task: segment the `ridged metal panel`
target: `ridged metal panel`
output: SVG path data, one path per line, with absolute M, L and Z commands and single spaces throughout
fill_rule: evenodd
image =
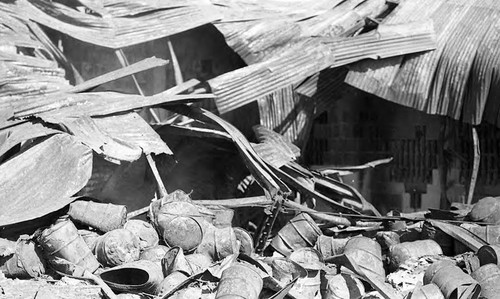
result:
M 368 58 L 386 57 L 428 50 L 435 48 L 435 37 L 431 23 L 419 24 L 411 24 L 388 26 L 381 26 L 379 31 L 372 34 L 362 35 L 350 38 L 337 39 L 329 38 L 311 38 L 306 43 L 302 44 L 300 50 L 291 50 L 283 53 L 280 57 L 256 64 L 224 74 L 208 81 L 216 98 L 217 108 L 221 114 L 228 112 L 274 92 L 291 84 L 295 84 L 316 73 L 330 66 L 338 67 L 356 61 Z
M 481 123 L 483 113 L 489 114 L 488 121 L 495 123 L 498 116 L 498 106 L 488 103 L 492 89 L 496 86 L 491 82 L 497 78 L 495 65 L 499 52 L 498 36 L 499 8 L 500 3 L 488 0 L 467 1 L 463 0 L 445 1 L 422 1 L 403 1 L 391 16 L 387 18 L 387 24 L 430 17 L 434 22 L 437 35 L 437 49 L 432 52 L 374 62 L 370 61 L 358 63 L 347 76 L 346 81 L 349 84 L 388 100 L 432 114 L 445 115 L 475 124 Z M 485 111 L 485 107 L 491 107 L 495 111 Z
M 267 128 L 272 129 L 285 137 L 287 141 L 298 144 L 302 144 L 307 134 L 308 127 L 313 118 L 313 112 L 314 108 L 311 101 L 298 95 L 294 90 L 293 86 L 289 86 L 276 91 L 269 95 L 258 100 L 258 104 L 260 116 L 260 124 Z
M 210 4 L 156 10 L 130 17 L 109 17 L 103 18 L 74 10 L 60 3 L 44 0 L 19 0 L 18 4 L 22 15 L 52 29 L 62 32 L 82 41 L 110 48 L 121 48 L 176 34 L 215 21 L 220 17 L 214 7 Z
M 224 74 L 208 81 L 216 98 L 217 108 L 221 114 L 228 112 L 256 100 L 282 88 L 298 82 L 311 75 L 333 64 L 334 60 L 334 54 L 327 48 L 316 42 L 314 45 L 304 47 L 301 52 L 292 51 L 281 57 L 256 64 Z
M 38 218 L 62 208 L 72 201 L 71 197 L 84 187 L 91 175 L 92 167 L 92 151 L 86 146 L 67 134 L 57 134 L 23 152 L 19 155 L 0 165 L 0 206 L 0 226 L 8 225 Z

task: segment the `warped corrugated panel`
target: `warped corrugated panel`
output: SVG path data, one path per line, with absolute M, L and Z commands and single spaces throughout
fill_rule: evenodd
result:
M 186 6 L 164 9 L 157 9 L 131 17 L 101 17 L 84 13 L 60 3 L 46 0 L 18 0 L 19 8 L 23 16 L 43 25 L 64 33 L 82 41 L 110 48 L 120 48 L 145 42 L 179 33 L 214 21 L 219 18 L 218 13 L 211 4 Z
M 256 64 L 224 74 L 208 81 L 216 98 L 216 102 L 218 110 L 222 114 L 238 108 L 267 95 L 275 91 L 301 81 L 307 77 L 333 64 L 335 59 L 332 51 L 318 43 L 311 43 L 310 46 L 304 46 L 300 52 L 292 51 L 281 57 Z
M 255 20 L 285 18 L 291 18 L 297 20 L 306 19 L 325 12 L 334 7 L 343 0 L 314 0 L 296 1 L 292 4 L 281 1 L 275 1 L 231 0 L 211 0 L 212 3 L 217 6 L 222 15 L 221 22 L 239 22 Z
M 211 3 L 207 0 L 136 0 L 103 0 L 101 3 L 90 0 L 79 1 L 88 7 L 103 15 L 109 15 L 113 17 L 120 17 L 136 15 L 160 9 L 173 8 L 192 6 L 201 5 L 201 4 L 208 5 Z M 103 4 L 101 5 L 96 7 L 96 4 Z
M 498 41 L 499 3 L 494 1 L 472 0 L 436 1 L 422 0 L 418 1 L 403 1 L 387 20 L 389 24 L 403 21 L 423 19 L 430 17 L 434 22 L 438 45 L 436 51 L 375 62 L 363 62 L 354 66 L 345 81 L 349 84 L 388 100 L 432 114 L 447 115 L 456 119 L 463 117 L 463 120 L 476 124 L 481 121 L 484 108 L 488 106 L 487 100 L 491 91 L 491 80 L 496 79 L 494 64 L 498 56 Z M 495 114 L 495 122 L 498 115 L 498 109 L 491 114 Z
M 72 201 L 71 197 L 84 187 L 91 175 L 92 165 L 92 151 L 68 134 L 58 134 L 34 146 L 17 156 L 0 165 L 0 215 L 0 227 L 37 218 L 60 209 Z
M 345 65 L 368 58 L 377 59 L 436 49 L 436 40 L 433 24 L 432 22 L 414 22 L 410 23 L 387 25 L 380 25 L 376 31 L 350 38 L 332 39 L 323 39 L 323 43 L 330 47 L 335 53 L 336 60 L 333 66 L 340 66 Z
M 168 91 L 166 91 L 155 95 L 144 97 L 143 96 L 122 94 L 113 92 L 100 92 L 72 94 L 66 93 L 61 93 L 55 94 L 49 97 L 40 97 L 33 101 L 28 101 L 20 100 L 7 107 L 13 109 L 16 117 L 37 116 L 48 121 L 52 119 L 59 119 L 67 117 L 90 116 L 99 116 L 122 112 L 145 107 L 153 106 L 165 103 L 180 103 L 191 102 L 197 99 L 204 99 L 211 98 L 214 96 L 201 94 L 175 95 Z M 0 103 L 1 110 L 4 103 Z
M 138 146 L 142 149 L 145 154 L 151 154 L 149 153 L 159 154 L 163 153 L 168 154 L 173 154 L 172 152 L 166 144 L 147 122 L 136 113 L 127 113 L 129 114 L 117 115 L 101 118 L 95 118 L 94 120 L 99 128 L 115 138 Z
M 271 19 L 269 20 L 264 20 L 247 22 L 227 23 L 216 24 L 216 27 L 224 36 L 228 45 L 248 64 L 253 64 L 264 61 L 269 58 L 281 54 L 289 48 L 296 47 L 299 42 L 297 40 L 301 33 L 301 28 L 297 23 L 289 19 L 279 19 L 277 20 Z
M 9 106 L 8 103 L 13 103 L 19 100 L 33 98 L 41 95 L 48 94 L 58 91 L 70 85 L 64 78 L 65 74 L 63 69 L 59 68 L 56 61 L 50 60 L 50 53 L 45 48 L 33 35 L 30 31 L 26 23 L 18 18 L 12 4 L 0 3 L 0 38 L 2 42 L 0 49 L 0 106 Z M 3 107 L 2 111 L 8 110 L 8 107 Z
M 302 145 L 308 135 L 307 131 L 313 119 L 313 113 L 314 109 L 313 102 L 301 97 L 294 92 L 294 86 L 288 86 L 258 100 L 258 104 L 260 117 L 260 124 L 277 132 L 285 137 L 287 141 Z
M 25 122 L 20 124 L 0 131 L 0 157 L 12 148 L 17 145 L 23 142 L 33 138 L 42 137 L 47 135 L 56 134 L 62 132 L 47 127 L 40 123 Z M 3 135 L 6 138 L 2 138 Z

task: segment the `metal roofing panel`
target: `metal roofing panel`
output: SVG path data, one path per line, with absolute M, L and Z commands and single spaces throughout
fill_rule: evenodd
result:
M 332 51 L 318 43 L 314 43 L 309 46 L 303 47 L 301 52 L 291 51 L 281 57 L 256 64 L 224 74 L 208 81 L 216 98 L 216 102 L 218 110 L 222 114 L 235 109 L 269 94 L 277 90 L 298 82 L 311 75 L 333 64 L 334 58 Z
M 221 114 L 228 112 L 288 86 L 297 83 L 314 74 L 330 66 L 340 66 L 368 58 L 388 57 L 434 49 L 435 45 L 435 38 L 432 23 L 414 23 L 382 26 L 375 32 L 354 37 L 338 39 L 332 38 L 324 38 L 310 39 L 300 46 L 300 51 L 293 49 L 285 52 L 278 57 L 224 74 L 208 81 L 216 98 L 217 108 Z
M 0 212 L 0 227 L 37 218 L 60 209 L 72 201 L 71 197 L 84 187 L 91 175 L 92 165 L 92 153 L 90 149 L 67 134 L 57 134 L 19 154 L 15 157 L 0 165 Z
M 5 154 L 9 150 L 20 143 L 30 139 L 49 135 L 63 132 L 49 128 L 40 123 L 24 122 L 17 125 L 1 130 L 0 131 L 0 136 L 5 136 L 5 139 L 0 144 L 0 157 Z
M 491 106 L 495 111 L 484 112 L 490 115 L 489 119 L 496 123 L 499 108 L 487 104 L 494 87 L 490 82 L 495 78 L 497 70 L 492 67 L 498 56 L 498 23 L 500 18 L 498 2 L 486 0 L 463 1 L 465 0 L 443 1 L 419 0 L 421 1 L 403 1 L 387 20 L 388 24 L 403 20 L 429 17 L 434 21 L 437 37 L 437 51 L 376 62 L 363 62 L 353 66 L 345 81 L 349 84 L 388 100 L 433 114 L 447 115 L 454 118 L 477 124 L 481 121 L 485 107 Z
M 141 147 L 145 154 L 155 153 L 153 154 L 173 154 L 169 147 L 167 145 L 148 123 L 136 113 L 129 113 L 127 114 L 117 115 L 100 118 L 95 118 L 94 120 L 97 126 L 103 131 L 107 133 L 115 139 Z
M 19 0 L 18 4 L 23 16 L 36 22 L 58 31 L 62 32 L 82 41 L 110 48 L 121 48 L 149 41 L 179 33 L 217 20 L 220 16 L 211 4 L 189 6 L 154 10 L 131 17 L 109 17 L 103 18 L 78 11 L 60 3 L 46 0 Z

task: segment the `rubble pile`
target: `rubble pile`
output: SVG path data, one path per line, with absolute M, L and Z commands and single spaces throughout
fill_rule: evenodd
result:
M 152 202 L 150 206 L 142 210 L 146 217 L 133 213 L 134 219 L 127 219 L 126 206 L 79 200 L 70 204 L 66 215 L 61 216 L 49 226 L 40 228 L 32 236 L 22 235 L 16 242 L 0 238 L 0 268 L 3 274 L 0 279 L 2 295 L 7 298 L 19 298 L 54 288 L 55 296 L 60 292 L 67 292 L 78 298 L 326 298 L 481 298 L 497 298 L 500 273 L 500 245 L 487 242 L 485 232 L 495 233 L 499 226 L 489 222 L 490 218 L 478 216 L 478 211 L 489 211 L 484 204 L 497 205 L 500 198 L 480 200 L 469 213 L 448 211 L 458 217 L 452 222 L 463 222 L 462 226 L 431 218 L 420 220 L 420 214 L 401 214 L 397 216 L 366 216 L 367 220 L 358 220 L 348 227 L 337 225 L 337 232 L 333 233 L 328 221 L 315 221 L 308 212 L 288 213 L 287 221 L 266 243 L 264 250 L 257 253 L 254 241 L 255 235 L 240 227 L 232 227 L 233 210 L 208 205 L 192 200 L 188 194 L 178 190 Z M 446 256 L 441 244 L 452 244 L 447 250 L 453 254 Z

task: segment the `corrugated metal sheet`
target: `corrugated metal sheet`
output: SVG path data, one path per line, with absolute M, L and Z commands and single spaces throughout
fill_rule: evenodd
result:
M 112 81 L 147 70 L 157 67 L 163 66 L 169 63 L 168 61 L 154 57 L 151 57 L 127 66 L 86 81 L 76 86 L 70 88 L 67 92 L 73 92 L 73 93 L 85 91 L 103 84 Z
M 332 38 L 311 38 L 301 45 L 300 51 L 294 49 L 283 53 L 280 57 L 272 59 L 224 74 L 208 81 L 216 98 L 217 109 L 222 114 L 242 106 L 292 84 L 297 83 L 314 74 L 330 66 L 337 67 L 368 58 L 376 59 L 386 57 L 394 56 L 434 49 L 435 45 L 435 38 L 432 23 L 412 23 L 397 25 L 380 26 L 376 32 L 349 38 L 336 39 Z
M 208 81 L 216 98 L 217 107 L 220 113 L 223 114 L 249 103 L 280 89 L 303 80 L 307 77 L 333 64 L 335 59 L 332 51 L 317 42 L 313 46 L 303 47 L 301 52 L 293 51 L 287 52 L 284 56 L 256 64 L 224 74 Z
M 0 215 L 0 227 L 37 218 L 60 209 L 72 201 L 71 197 L 85 186 L 91 175 L 92 165 L 92 153 L 90 149 L 67 134 L 57 134 L 0 165 Z
M 49 97 L 37 98 L 36 101 L 18 101 L 14 109 L 16 117 L 23 117 L 35 115 L 47 120 L 69 117 L 88 116 L 100 116 L 151 106 L 167 103 L 173 104 L 193 101 L 199 99 L 214 98 L 210 94 L 172 95 L 170 91 L 166 91 L 155 95 L 146 97 L 135 95 L 128 95 L 112 92 L 97 92 L 91 93 L 69 94 L 64 93 L 55 95 Z
M 288 86 L 258 100 L 258 104 L 260 117 L 260 124 L 277 132 L 285 137 L 288 141 L 302 146 L 306 138 L 308 128 L 313 119 L 312 117 L 314 109 L 313 103 L 304 98 L 300 97 L 294 90 L 294 86 Z
M 145 42 L 182 32 L 217 20 L 220 17 L 212 4 L 186 6 L 164 9 L 157 9 L 131 17 L 102 17 L 84 13 L 58 2 L 43 0 L 18 0 L 19 9 L 23 16 L 36 22 L 69 35 L 82 41 L 110 48 L 120 48 Z M 137 7 L 133 8 L 137 12 Z
M 62 120 L 61 124 L 67 127 L 70 133 L 78 140 L 92 149 L 98 154 L 103 156 L 107 160 L 119 164 L 120 161 L 126 161 L 131 162 L 140 158 L 142 154 L 142 149 L 137 145 L 132 142 L 115 139 L 115 136 L 108 134 L 98 127 L 95 121 L 89 117 L 80 117 L 78 118 Z M 118 123 L 113 123 L 110 125 L 126 125 L 119 121 Z
M 143 150 L 145 154 L 163 154 L 161 153 L 169 154 L 173 154 L 172 152 L 166 144 L 157 133 L 153 130 L 151 126 L 147 123 L 136 113 L 127 113 L 129 114 L 118 115 L 101 118 L 95 118 L 94 120 L 97 126 L 103 131 L 107 133 L 114 138 L 139 146 Z
M 429 17 L 434 21 L 438 46 L 436 51 L 376 62 L 365 62 L 357 64 L 345 79 L 347 83 L 388 100 L 432 114 L 447 115 L 454 118 L 477 124 L 481 122 L 483 114 L 487 120 L 496 124 L 498 116 L 498 105 L 487 103 L 498 93 L 495 89 L 499 82 L 495 62 L 498 63 L 499 49 L 498 45 L 499 35 L 498 29 L 500 18 L 498 1 L 482 0 L 467 1 L 463 0 L 445 1 L 418 0 L 420 1 L 403 1 L 388 19 L 386 23 L 398 23 L 404 21 L 418 21 Z M 485 107 L 489 107 L 494 111 L 485 111 Z
M 80 2 L 82 2 L 91 9 L 93 9 L 103 15 L 109 15 L 113 17 L 133 16 L 139 14 L 161 9 L 184 7 L 204 4 L 209 6 L 210 2 L 207 0 L 160 0 L 162 1 L 154 0 L 105 0 L 97 4 L 102 4 L 102 6 L 95 7 L 95 1 L 87 1 L 85 0 Z
M 33 138 L 41 137 L 53 134 L 61 133 L 62 132 L 47 127 L 40 123 L 25 122 L 18 125 L 0 131 L 0 157 L 13 147 L 23 142 Z M 2 138 L 3 135 L 6 138 Z

